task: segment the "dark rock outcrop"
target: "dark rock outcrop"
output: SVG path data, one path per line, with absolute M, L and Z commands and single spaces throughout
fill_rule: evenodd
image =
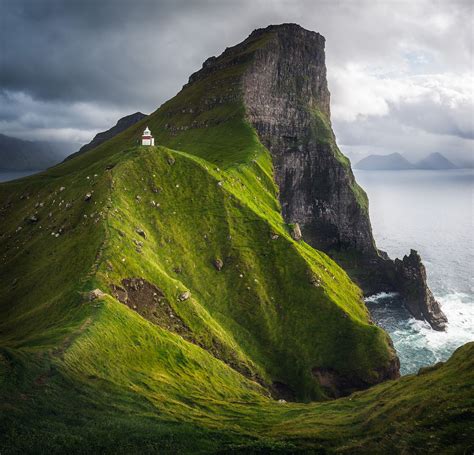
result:
M 418 319 L 424 319 L 429 322 L 433 328 L 440 331 L 445 330 L 447 319 L 426 283 L 426 270 L 417 251 L 411 250 L 409 256 L 404 256 L 403 260 L 395 259 L 396 277 L 398 281 L 398 288 L 400 291 L 405 305 L 413 316 Z
M 131 126 L 148 116 L 140 112 L 136 112 L 136 113 L 126 116 L 118 120 L 115 126 L 103 132 L 98 133 L 89 143 L 83 146 L 76 152 L 68 156 L 65 160 L 66 161 L 74 157 L 84 153 L 98 146 L 104 142 L 112 138 L 127 129 Z
M 262 379 L 252 366 L 239 359 L 236 353 L 218 339 L 214 337 L 202 339 L 194 333 L 169 302 L 162 289 L 142 278 L 124 278 L 119 285 L 111 284 L 111 295 L 128 307 L 150 322 L 164 329 L 177 334 L 187 341 L 197 345 L 209 352 L 209 353 L 246 377 L 258 383 L 269 390 L 268 396 L 272 395 L 275 398 L 280 398 L 278 391 Z M 179 302 L 189 299 L 191 294 L 188 290 L 180 294 Z M 100 293 L 89 300 L 104 296 L 101 290 L 94 290 Z
M 296 24 L 282 24 L 256 30 L 239 45 L 227 49 L 218 57 L 212 57 L 205 61 L 202 69 L 192 75 L 186 87 L 205 79 L 213 81 L 215 73 L 222 72 L 234 75 L 225 79 L 226 86 L 221 96 L 208 99 L 198 108 L 204 110 L 236 100 L 238 88 L 244 104 L 247 119 L 257 132 L 261 141 L 270 151 L 273 159 L 275 179 L 279 187 L 283 218 L 288 224 L 299 225 L 304 240 L 315 248 L 325 251 L 335 259 L 361 287 L 366 295 L 384 291 L 398 291 L 414 317 L 428 320 L 438 330 L 443 326 L 435 321 L 447 320 L 426 285 L 426 274 L 419 268 L 408 284 L 404 269 L 376 247 L 369 218 L 367 195 L 356 183 L 349 161 L 338 149 L 330 120 L 330 95 L 327 85 L 325 61 L 325 39 L 320 34 L 306 30 Z M 185 128 L 199 128 L 199 123 L 192 122 Z M 416 299 L 411 290 L 418 288 Z M 170 131 L 177 127 L 167 125 Z
M 256 30 L 241 44 L 227 49 L 220 57 L 212 57 L 204 62 L 202 69 L 191 76 L 188 85 L 231 67 L 245 65 L 245 70 L 232 85 L 240 86 L 248 120 L 255 128 L 261 141 L 271 152 L 274 165 L 275 178 L 280 190 L 280 199 L 284 220 L 290 224 L 298 224 L 305 241 L 314 247 L 327 252 L 346 269 L 367 295 L 383 291 L 399 291 L 408 309 L 414 317 L 427 320 L 435 329 L 442 329 L 441 321 L 447 321 L 426 284 L 426 274 L 420 260 L 417 273 L 410 274 L 375 246 L 368 211 L 368 201 L 365 193 L 356 183 L 349 161 L 338 149 L 330 121 L 330 95 L 327 85 L 325 61 L 325 39 L 320 34 L 306 30 L 295 24 L 282 24 Z M 225 97 L 214 102 L 223 103 L 228 101 Z
M 381 382 L 388 380 L 396 379 L 400 377 L 399 368 L 400 370 L 400 364 L 399 360 L 396 356 L 387 368 L 378 370 L 372 379 L 364 381 L 355 379 L 354 377 L 341 374 L 335 370 L 330 368 L 313 368 L 312 371 L 313 376 L 324 389 L 328 396 L 335 398 L 349 395 L 358 390 L 363 390 Z
M 366 209 L 366 196 L 356 183 L 348 161 L 337 148 L 330 124 L 330 95 L 327 85 L 324 48 L 325 40 L 320 34 L 308 31 L 295 24 L 286 24 L 279 26 L 273 26 L 253 32 L 250 38 L 269 33 L 274 37 L 263 48 L 258 50 L 243 79 L 244 100 L 248 118 L 257 131 L 261 140 L 272 153 L 276 180 L 280 190 L 280 198 L 284 219 L 290 223 L 299 223 L 305 240 L 320 249 L 345 248 L 351 247 L 364 252 L 374 251 L 374 242 Z M 362 205 L 357 197 L 364 199 Z
M 295 24 L 284 24 L 254 31 L 247 40 L 266 34 L 273 36 L 262 48 L 258 49 L 242 80 L 242 87 L 247 116 L 273 157 L 276 180 L 280 189 L 280 199 L 284 218 L 289 223 L 299 223 L 304 238 L 308 243 L 331 254 L 368 293 L 390 290 L 399 291 L 407 308 L 415 318 L 425 319 L 437 330 L 443 330 L 446 319 L 426 283 L 426 274 L 418 254 L 409 256 L 413 259 L 394 262 L 384 253 L 377 249 L 373 238 L 368 211 L 368 202 L 365 193 L 356 183 L 349 162 L 338 149 L 330 122 L 330 95 L 327 85 L 324 48 L 325 40 L 321 35 L 306 30 Z M 208 64 L 207 72 L 211 64 L 220 64 L 218 59 Z

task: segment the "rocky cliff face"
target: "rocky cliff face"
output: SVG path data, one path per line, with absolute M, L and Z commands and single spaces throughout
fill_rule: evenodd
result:
M 294 24 L 288 24 L 255 31 L 249 38 L 270 33 L 274 36 L 265 47 L 257 51 L 253 61 L 243 79 L 244 99 L 248 118 L 258 132 L 261 140 L 272 152 L 276 179 L 280 189 L 280 198 L 284 218 L 289 222 L 298 222 L 302 227 L 304 237 L 307 242 L 323 250 L 353 248 L 368 254 L 375 254 L 375 246 L 366 207 L 366 196 L 356 183 L 348 161 L 337 149 L 330 123 L 330 95 L 327 85 L 324 48 L 325 40 L 320 34 L 308 31 Z
M 400 292 L 408 309 L 414 317 L 427 320 L 434 328 L 443 329 L 446 319 L 427 286 L 426 275 L 421 260 L 410 262 L 409 273 L 406 260 L 395 262 L 377 248 L 373 238 L 368 211 L 368 202 L 365 192 L 357 185 L 348 160 L 338 149 L 330 121 L 330 95 L 327 85 L 324 48 L 325 40 L 320 34 L 306 30 L 295 24 L 284 24 L 256 30 L 242 43 L 226 50 L 221 56 L 208 59 L 201 70 L 191 76 L 188 85 L 206 78 L 212 78 L 213 74 L 244 65 L 245 69 L 229 85 L 229 95 L 214 101 L 223 104 L 236 96 L 235 86 L 240 86 L 247 118 L 257 132 L 261 141 L 271 152 L 274 165 L 275 178 L 280 190 L 279 198 L 285 220 L 289 223 L 299 223 L 304 240 L 315 248 L 326 251 L 338 261 L 367 294 L 388 290 Z
M 394 263 L 396 272 L 397 286 L 402 295 L 405 305 L 413 316 L 418 319 L 424 319 L 430 323 L 434 329 L 442 331 L 446 328 L 447 319 L 426 283 L 426 272 L 420 256 L 415 250 L 411 250 L 409 256 L 404 256 L 403 260 L 395 259 Z

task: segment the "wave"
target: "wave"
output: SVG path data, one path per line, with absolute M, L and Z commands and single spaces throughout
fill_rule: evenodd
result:
M 460 292 L 453 292 L 442 295 L 435 295 L 448 319 L 448 326 L 445 332 L 434 331 L 427 322 L 414 319 L 406 313 L 400 312 L 399 306 L 390 304 L 389 298 L 397 298 L 394 294 L 383 293 L 368 297 L 366 301 L 376 322 L 389 333 L 393 341 L 401 362 L 401 374 L 416 373 L 420 367 L 447 360 L 456 349 L 467 342 L 474 341 L 474 295 Z
M 367 303 L 376 303 L 383 300 L 387 299 L 391 299 L 398 296 L 399 294 L 395 292 L 379 292 L 381 293 L 374 294 L 365 298 L 364 301 Z

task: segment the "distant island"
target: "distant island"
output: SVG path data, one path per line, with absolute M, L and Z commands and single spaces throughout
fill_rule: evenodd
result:
M 412 163 L 399 153 L 394 153 L 387 155 L 370 155 L 364 158 L 355 164 L 354 168 L 362 170 L 444 170 L 457 169 L 458 167 L 439 152 L 429 154 L 423 159 L 415 163 Z
M 52 166 L 60 162 L 71 150 L 71 144 L 62 142 L 30 141 L 25 140 L 0 134 L 0 171 L 25 171 L 42 170 Z

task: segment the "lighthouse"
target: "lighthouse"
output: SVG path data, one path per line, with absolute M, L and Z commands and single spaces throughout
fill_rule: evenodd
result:
M 142 145 L 150 146 L 154 146 L 154 138 L 151 134 L 151 132 L 147 125 L 142 135 Z

